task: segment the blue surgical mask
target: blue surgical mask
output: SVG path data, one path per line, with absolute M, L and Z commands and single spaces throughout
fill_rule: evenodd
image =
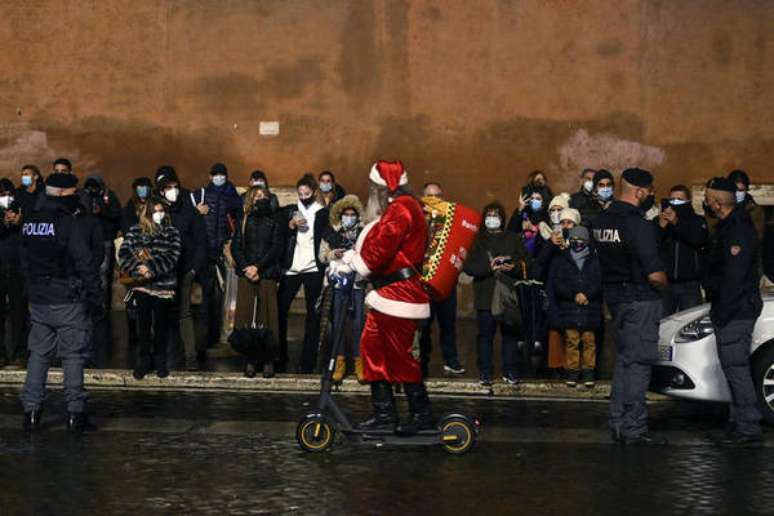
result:
M 21 181 L 21 182 L 24 187 L 28 187 L 32 185 L 33 184 L 33 180 L 32 176 L 24 175 L 26 176 L 22 176 Z
M 736 199 L 736 203 L 739 204 L 744 202 L 746 198 L 746 192 L 744 191 L 736 191 L 735 194 Z
M 613 188 L 611 187 L 602 187 L 598 188 L 597 193 L 598 197 L 603 200 L 606 201 L 612 198 L 613 194 Z
M 332 191 L 333 189 L 333 184 L 331 183 L 324 182 L 319 184 L 320 190 L 324 193 L 328 193 Z
M 341 219 L 343 227 L 347 229 L 354 227 L 358 220 L 358 216 L 350 216 L 344 215 Z
M 530 201 L 530 205 L 531 209 L 533 212 L 537 212 L 541 210 L 543 205 L 543 201 L 540 199 L 531 199 Z
M 684 205 L 689 203 L 689 201 L 688 200 L 676 199 L 672 199 L 669 201 L 671 206 L 679 206 Z
M 136 191 L 138 198 L 142 199 L 146 199 L 148 197 L 149 193 L 149 187 L 144 185 L 141 185 L 136 187 Z
M 226 177 L 227 176 L 218 174 L 219 175 L 216 175 L 212 176 L 212 182 L 214 185 L 219 187 L 224 185 L 226 182 Z

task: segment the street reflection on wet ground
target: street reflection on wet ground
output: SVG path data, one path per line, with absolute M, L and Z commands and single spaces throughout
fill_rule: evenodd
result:
M 104 429 L 75 439 L 61 429 L 62 393 L 54 391 L 47 403 L 47 430 L 28 439 L 12 426 L 20 421 L 16 390 L 0 390 L 0 514 L 285 514 L 492 514 L 771 514 L 774 510 L 774 448 L 732 450 L 689 445 L 650 449 L 583 443 L 583 435 L 592 430 L 604 433 L 606 404 L 592 403 L 478 399 L 435 399 L 437 413 L 456 407 L 478 414 L 484 422 L 482 440 L 471 454 L 455 458 L 436 448 L 375 449 L 341 444 L 331 452 L 312 456 L 299 450 L 289 430 L 315 399 L 311 396 L 185 392 L 93 391 L 90 406 Z M 670 402 L 651 405 L 653 427 L 668 436 L 703 433 L 721 428 L 725 416 L 721 406 Z M 266 431 L 255 432 L 218 432 L 215 425 L 227 421 L 242 423 L 261 421 Z M 367 412 L 367 398 L 359 395 L 338 398 L 355 420 Z M 118 421 L 132 421 L 131 431 L 103 430 Z M 162 422 L 198 422 L 182 433 Z M 538 437 L 524 442 L 508 438 L 508 430 Z M 562 442 L 552 439 L 551 435 L 562 435 Z

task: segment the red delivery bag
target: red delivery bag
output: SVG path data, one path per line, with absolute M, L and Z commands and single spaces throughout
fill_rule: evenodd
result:
M 474 242 L 478 234 L 481 218 L 478 212 L 457 203 L 445 201 L 435 198 L 426 197 L 421 200 L 429 221 L 428 243 L 425 253 L 421 280 L 435 301 L 440 301 L 449 297 L 456 287 L 459 274 Z

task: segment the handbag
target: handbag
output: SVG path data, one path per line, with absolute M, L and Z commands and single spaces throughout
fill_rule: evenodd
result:
M 507 275 L 500 273 L 495 273 L 494 278 L 494 288 L 491 309 L 492 315 L 495 320 L 502 323 L 510 325 L 520 325 L 522 321 L 520 306 L 516 285 L 516 281 Z
M 127 272 L 125 270 L 121 269 L 119 273 L 119 283 L 129 288 L 145 285 L 151 282 L 153 278 L 147 278 L 143 276 L 137 276 Z M 151 256 L 149 252 L 145 247 L 135 251 L 135 257 L 138 262 L 144 262 L 149 260 Z
M 273 343 L 273 333 L 267 328 L 257 322 L 257 315 L 259 298 L 256 294 L 254 298 L 252 317 L 252 322 L 243 326 L 244 327 L 234 329 L 227 339 L 233 350 L 248 359 L 263 364 L 273 361 L 275 357 L 275 351 Z

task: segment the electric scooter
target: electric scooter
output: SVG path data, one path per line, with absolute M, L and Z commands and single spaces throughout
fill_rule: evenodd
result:
M 296 432 L 297 441 L 302 449 L 309 452 L 323 452 L 333 446 L 337 432 L 341 432 L 348 439 L 359 444 L 372 445 L 376 447 L 391 446 L 441 446 L 444 451 L 453 455 L 461 455 L 467 453 L 474 447 L 480 433 L 480 422 L 478 418 L 473 418 L 460 413 L 450 413 L 443 416 L 438 422 L 435 429 L 421 431 L 411 436 L 397 436 L 393 430 L 362 430 L 355 427 L 336 403 L 331 392 L 334 384 L 332 379 L 335 368 L 335 358 L 343 347 L 343 332 L 336 336 L 327 370 L 322 374 L 319 402 L 316 411 L 305 415 L 298 424 Z

